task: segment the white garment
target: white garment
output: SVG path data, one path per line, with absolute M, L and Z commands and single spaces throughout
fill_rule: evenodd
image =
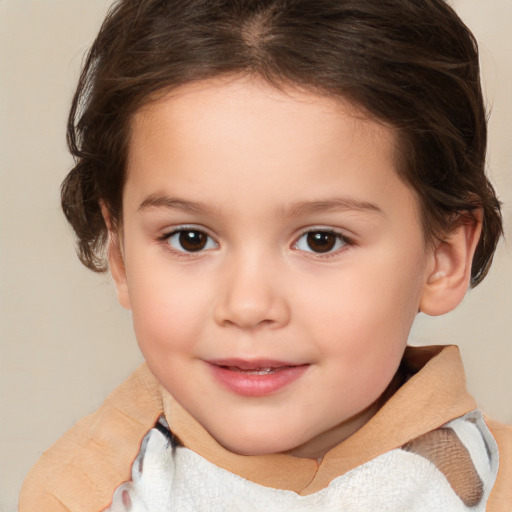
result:
M 275 489 L 257 484 L 216 466 L 189 449 L 174 445 L 171 438 L 157 428 L 151 429 L 143 440 L 139 454 L 132 467 L 132 480 L 124 483 L 115 490 L 112 505 L 103 512 L 187 512 L 192 511 L 217 512 L 287 512 L 291 511 L 354 512 L 440 512 L 484 512 L 489 495 L 496 479 L 498 467 L 498 448 L 479 411 L 473 411 L 448 423 L 443 428 L 451 429 L 468 452 L 472 463 L 483 485 L 480 501 L 474 507 L 464 504 L 443 473 L 427 458 L 401 448 L 392 450 L 336 478 L 325 488 L 310 495 L 302 496 L 292 491 Z

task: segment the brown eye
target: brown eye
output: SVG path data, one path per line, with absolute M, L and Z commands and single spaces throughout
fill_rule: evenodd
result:
M 177 252 L 192 253 L 214 248 L 218 246 L 213 240 L 213 239 L 204 232 L 196 229 L 180 229 L 170 234 L 166 239 L 168 244 Z
M 314 252 L 323 253 L 331 251 L 334 247 L 336 242 L 336 237 L 333 233 L 323 232 L 315 232 L 313 233 L 308 233 L 307 238 L 307 243 L 309 248 Z
M 183 249 L 189 252 L 193 252 L 202 250 L 206 245 L 207 240 L 207 236 L 203 233 L 198 231 L 182 231 L 179 235 L 179 242 Z
M 301 251 L 320 254 L 334 252 L 340 249 L 348 243 L 341 234 L 332 231 L 324 230 L 319 230 L 317 231 L 311 231 L 303 234 L 295 244 L 295 248 Z

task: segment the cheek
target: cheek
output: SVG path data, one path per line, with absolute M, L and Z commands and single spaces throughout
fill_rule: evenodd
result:
M 143 272 L 130 274 L 128 284 L 135 332 L 141 349 L 144 353 L 148 347 L 159 352 L 176 351 L 190 347 L 194 340 L 198 339 L 208 313 L 209 295 L 208 286 L 202 286 L 195 281 L 191 285 L 191 280 L 177 272 L 170 274 L 168 269 L 160 269 L 155 265 Z
M 350 333 L 354 336 L 354 342 L 359 338 L 379 333 L 377 338 L 386 339 L 403 336 L 409 329 L 416 314 L 422 289 L 422 282 L 419 276 L 420 268 L 416 265 L 400 267 L 396 262 L 387 262 L 383 259 L 366 262 L 361 259 L 348 270 L 325 280 L 323 293 L 319 293 L 319 287 L 315 288 L 317 295 L 305 309 L 304 314 L 311 313 L 319 317 L 317 323 L 319 328 L 336 331 L 340 336 Z
M 351 375 L 358 373 L 364 377 L 364 386 L 368 388 L 380 380 L 387 382 L 395 371 L 407 342 L 409 331 L 416 315 L 422 288 L 422 258 L 411 254 L 402 261 L 395 252 L 384 251 L 376 258 L 374 253 L 367 261 L 362 256 L 355 261 L 349 270 L 325 280 L 325 293 L 318 295 L 323 300 L 316 300 L 303 310 L 304 318 L 310 319 L 308 328 L 318 341 L 320 349 L 327 360 L 332 360 L 338 366 L 340 373 Z M 353 382 L 362 382 L 360 377 Z

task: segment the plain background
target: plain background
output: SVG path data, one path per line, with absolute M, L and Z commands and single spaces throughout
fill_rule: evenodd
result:
M 65 145 L 66 115 L 84 53 L 92 41 L 109 3 L 105 0 L 0 0 L 0 399 L 0 512 L 14 512 L 22 479 L 41 453 L 84 415 L 96 409 L 108 393 L 142 362 L 130 327 L 130 314 L 118 307 L 110 278 L 96 275 L 82 268 L 75 256 L 72 235 L 59 209 L 59 186 L 71 164 Z M 501 421 L 512 423 L 512 344 L 512 247 L 502 241 L 492 271 L 482 285 L 469 293 L 459 310 L 440 318 L 419 317 L 411 336 L 412 344 L 453 343 L 460 345 L 467 370 L 469 387 L 484 410 Z M 453 4 L 480 41 L 486 96 L 492 110 L 488 168 L 503 203 L 507 239 L 512 240 L 512 59 L 512 0 L 456 0 Z

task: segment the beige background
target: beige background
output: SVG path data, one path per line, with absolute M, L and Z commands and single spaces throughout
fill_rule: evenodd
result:
M 82 416 L 94 410 L 113 387 L 124 379 L 141 362 L 131 330 L 129 314 L 117 306 L 109 278 L 97 276 L 82 268 L 75 257 L 71 234 L 59 209 L 59 185 L 71 163 L 65 147 L 65 125 L 68 107 L 82 58 L 106 11 L 108 0 L 0 0 L 0 399 L 0 512 L 14 511 L 20 484 L 25 474 L 41 453 Z M 484 410 L 502 421 L 512 422 L 512 343 L 512 247 L 501 243 L 493 269 L 484 283 L 468 295 L 460 309 L 444 318 L 419 318 L 411 336 L 414 343 L 455 343 L 460 344 L 467 369 L 469 386 Z M 512 0 L 456 0 L 455 7 L 474 31 L 481 45 L 486 94 L 493 111 L 490 124 L 489 168 L 503 202 L 508 239 L 512 240 L 512 57 Z

